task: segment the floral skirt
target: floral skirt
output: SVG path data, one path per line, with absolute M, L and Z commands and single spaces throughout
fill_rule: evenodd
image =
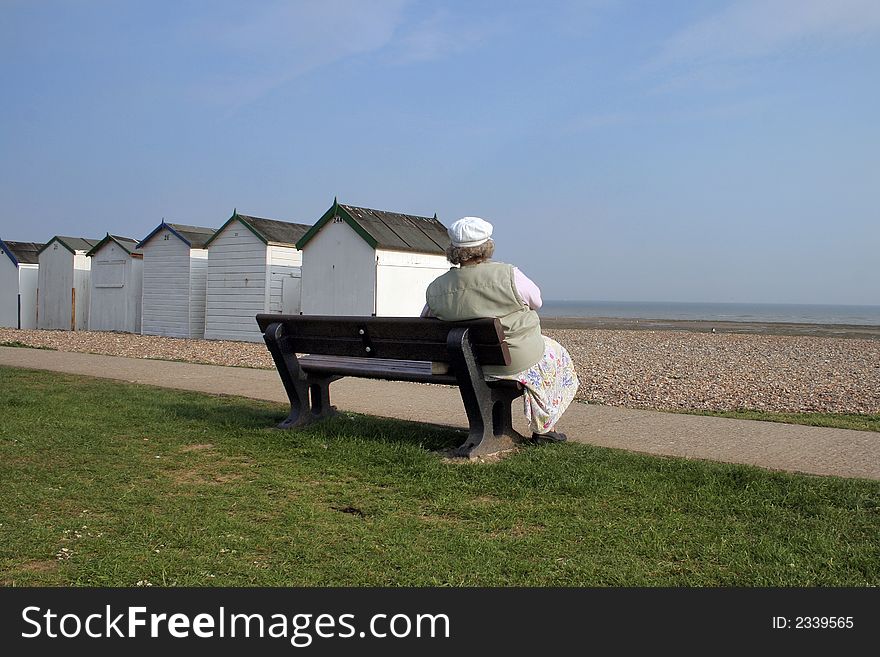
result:
M 564 347 L 549 337 L 542 335 L 545 347 L 543 357 L 532 367 L 516 374 L 495 376 L 489 378 L 515 380 L 524 386 L 524 412 L 533 433 L 546 433 L 553 430 L 556 424 L 575 396 L 579 383 L 571 357 Z

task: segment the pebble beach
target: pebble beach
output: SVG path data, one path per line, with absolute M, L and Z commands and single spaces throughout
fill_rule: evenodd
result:
M 745 409 L 772 412 L 803 412 L 880 414 L 880 327 L 796 327 L 785 331 L 785 327 L 752 325 L 713 327 L 698 323 L 662 324 L 632 321 L 595 322 L 555 320 L 542 322 L 544 333 L 566 346 L 576 364 L 581 384 L 576 399 L 582 402 L 632 408 L 664 410 L 706 410 L 719 411 Z M 271 369 L 275 368 L 263 343 L 168 338 L 133 334 L 83 331 L 24 330 L 0 328 L 0 346 L 25 346 L 139 358 L 171 360 L 220 365 Z

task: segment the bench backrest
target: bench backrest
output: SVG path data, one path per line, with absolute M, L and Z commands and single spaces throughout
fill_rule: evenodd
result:
M 448 362 L 447 337 L 452 328 L 467 328 L 475 356 L 482 365 L 508 365 L 510 361 L 508 346 L 504 340 L 503 329 L 498 319 L 484 318 L 459 322 L 447 322 L 431 318 L 399 317 L 365 317 L 302 315 L 258 314 L 256 319 L 262 333 L 270 324 L 281 323 L 290 349 L 297 353 L 419 361 Z

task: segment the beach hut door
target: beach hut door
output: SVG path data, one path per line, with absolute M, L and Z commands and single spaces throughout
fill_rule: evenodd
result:
M 282 314 L 300 314 L 301 304 L 301 276 L 290 275 L 282 277 Z

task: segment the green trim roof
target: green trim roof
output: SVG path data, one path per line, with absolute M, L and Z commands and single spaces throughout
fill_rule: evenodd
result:
M 106 244 L 111 241 L 118 245 L 130 255 L 134 257 L 142 257 L 142 253 L 134 253 L 134 252 L 138 245 L 137 240 L 130 238 L 111 235 L 109 233 L 85 254 L 90 257 L 91 257 L 101 249 Z
M 341 204 L 334 200 L 333 205 L 295 245 L 301 250 L 329 221 L 338 216 L 374 249 L 384 249 L 444 255 L 450 242 L 446 228 L 435 216 L 431 218 Z
M 101 240 L 87 238 L 60 236 L 56 235 L 51 239 L 39 250 L 38 255 L 48 248 L 52 243 L 56 241 L 69 250 L 71 253 L 76 254 L 77 251 L 87 252 Z
M 234 221 L 238 221 L 242 224 L 264 243 L 268 245 L 295 246 L 298 240 L 311 228 L 307 225 L 240 214 L 236 210 L 231 217 L 205 242 L 205 248 L 224 231 L 228 225 Z

